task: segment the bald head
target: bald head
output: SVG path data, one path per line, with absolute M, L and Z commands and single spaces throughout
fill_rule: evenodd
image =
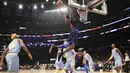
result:
M 116 45 L 114 44 L 111 45 L 112 48 L 116 48 Z

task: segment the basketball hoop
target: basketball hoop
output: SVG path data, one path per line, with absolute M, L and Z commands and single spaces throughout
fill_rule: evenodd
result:
M 89 19 L 87 17 L 88 15 L 88 11 L 87 10 L 77 9 L 78 15 L 79 13 L 80 19 L 79 18 L 80 22 L 85 22 Z
M 89 12 L 92 12 L 97 14 L 106 15 L 108 14 L 107 8 L 107 4 L 104 2 L 107 0 L 80 0 L 83 2 L 81 3 L 77 3 L 73 0 L 68 0 L 68 5 L 76 8 L 84 9 L 85 10 L 89 10 Z M 101 9 L 95 7 L 97 7 L 98 6 L 101 5 Z M 87 3 L 87 4 L 86 5 L 86 3 Z
M 104 2 L 106 0 L 91 0 L 91 1 L 87 3 L 89 9 L 91 10 L 95 8 Z

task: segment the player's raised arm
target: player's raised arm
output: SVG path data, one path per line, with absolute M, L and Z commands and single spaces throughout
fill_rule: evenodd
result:
M 62 0 L 58 0 L 56 4 L 59 9 L 61 13 L 64 18 L 65 22 L 67 22 L 67 25 L 68 23 L 71 29 L 73 26 L 71 22 L 69 21 L 74 20 L 73 14 L 71 8 L 67 7 L 69 6 L 64 5 L 63 1 Z M 66 17 L 66 16 L 61 9 L 62 6 L 63 8 L 63 6 L 67 8 L 69 14 L 69 18 Z

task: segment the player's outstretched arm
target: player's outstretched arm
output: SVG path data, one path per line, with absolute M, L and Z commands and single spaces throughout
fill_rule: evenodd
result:
M 73 26 L 71 22 L 69 21 L 73 18 L 74 20 L 73 14 L 71 8 L 67 7 L 69 6 L 63 5 L 67 8 L 69 15 L 69 19 L 67 19 L 66 15 L 63 13 L 60 7 L 60 6 L 57 5 L 57 6 L 59 9 L 61 13 L 64 18 L 65 22 L 67 22 L 67 25 L 68 23 L 71 29 Z M 63 0 L 59 0 L 57 1 L 61 1 Z
M 111 60 L 114 56 L 112 53 L 111 55 L 107 62 Z
M 28 55 L 28 56 L 30 59 L 31 61 L 33 58 L 31 54 L 27 48 L 24 44 L 22 39 L 20 39 L 18 40 L 20 44 L 24 50 Z

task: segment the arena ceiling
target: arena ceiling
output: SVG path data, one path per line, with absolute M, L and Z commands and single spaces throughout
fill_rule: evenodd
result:
M 1 10 L 1 16 L 0 23 L 2 26 L 1 28 L 0 26 L 0 30 L 3 31 L 8 32 L 4 30 L 7 29 L 11 32 L 18 31 L 20 32 L 18 33 L 25 33 L 25 31 L 29 33 L 30 32 L 34 31 L 33 33 L 41 32 L 48 33 L 56 33 L 69 32 L 69 27 L 64 21 L 60 13 L 56 13 L 44 14 L 43 16 L 43 13 L 47 10 L 57 9 L 55 8 L 57 7 L 53 4 L 52 3 L 56 0 L 49 0 L 49 2 L 46 2 L 46 0 L 5 0 L 7 1 L 14 4 L 10 4 L 8 7 L 2 6 L 3 2 L 0 3 L 1 5 L 0 12 Z M 107 0 L 108 8 L 108 15 L 105 16 L 92 13 L 89 13 L 88 16 L 88 20 L 92 21 L 91 22 L 91 24 L 87 24 L 87 25 L 80 23 L 79 24 L 79 29 L 82 30 L 87 28 L 91 28 L 96 26 L 98 25 L 102 25 L 102 23 L 101 22 L 109 19 L 119 14 L 125 10 L 123 9 L 130 7 L 130 0 L 123 0 L 125 1 L 119 0 Z M 42 10 L 38 9 L 40 10 L 37 12 L 32 10 L 24 9 L 21 16 L 18 14 L 16 14 L 21 12 L 18 10 L 16 5 L 20 4 L 20 3 L 24 4 L 26 7 L 35 4 L 39 4 L 44 3 L 45 7 L 46 8 Z M 26 27 L 26 30 L 23 31 L 19 30 L 19 27 Z M 8 12 L 9 10 L 10 14 L 8 15 L 4 14 L 6 11 L 2 11 L 5 9 L 6 10 L 7 7 L 7 11 Z M 30 17 L 26 16 L 26 12 L 30 13 Z M 67 0 L 63 0 L 66 4 L 67 4 Z M 76 14 L 76 13 L 73 8 L 74 15 L 75 14 Z M 79 15 L 75 15 L 76 16 L 77 20 L 79 17 L 77 16 Z M 16 4 L 15 6 L 13 5 Z M 10 6 L 12 5 L 12 7 Z M 45 15 L 47 16 L 44 16 Z

